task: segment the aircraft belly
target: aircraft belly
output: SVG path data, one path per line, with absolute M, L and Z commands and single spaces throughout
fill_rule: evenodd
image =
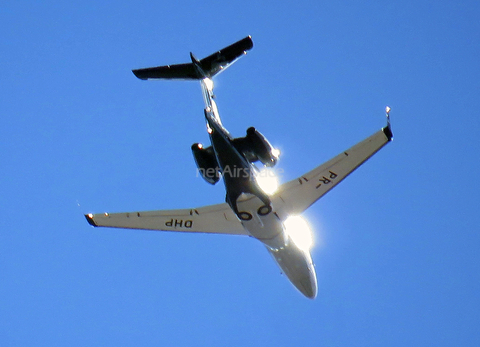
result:
M 257 196 L 250 194 L 242 194 L 237 201 L 237 206 L 240 213 L 248 218 L 241 220 L 242 225 L 248 230 L 251 235 L 269 247 L 276 249 L 284 247 L 286 243 L 286 241 L 283 224 L 274 211 L 270 207 L 265 205 Z

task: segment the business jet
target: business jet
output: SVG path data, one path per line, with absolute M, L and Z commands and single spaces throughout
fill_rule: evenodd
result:
M 214 186 L 222 177 L 226 191 L 226 203 L 188 209 L 90 214 L 85 215 L 89 224 L 96 227 L 103 227 L 239 235 L 250 236 L 262 242 L 292 284 L 305 296 L 314 299 L 317 294 L 317 279 L 310 251 L 312 234 L 308 230 L 308 223 L 300 216 L 306 209 L 323 196 L 380 149 L 393 139 L 389 116 L 390 108 L 386 109 L 387 125 L 364 140 L 310 171 L 278 187 L 274 192 L 262 187 L 261 169 L 274 170 L 280 154 L 260 132 L 253 127 L 247 128 L 245 137 L 235 138 L 223 127 L 216 104 L 212 78 L 226 69 L 253 47 L 253 39 L 249 36 L 199 61 L 191 52 L 189 63 L 146 68 L 133 70 L 134 75 L 142 80 L 157 79 L 173 79 L 196 80 L 200 82 L 205 104 L 204 115 L 211 144 L 207 148 L 197 142 L 191 147 L 198 171 L 205 181 Z

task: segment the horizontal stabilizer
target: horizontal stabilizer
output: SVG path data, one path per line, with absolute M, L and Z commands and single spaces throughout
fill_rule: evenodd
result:
M 193 80 L 197 79 L 210 78 L 221 72 L 236 61 L 240 57 L 253 47 L 253 42 L 250 36 L 249 36 L 199 61 L 195 59 L 191 53 L 192 63 L 179 64 L 132 70 L 136 77 L 143 80 L 152 79 L 180 79 Z

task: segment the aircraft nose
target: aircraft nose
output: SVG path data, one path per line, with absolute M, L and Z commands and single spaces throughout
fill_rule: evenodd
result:
M 305 279 L 300 282 L 300 284 L 297 288 L 307 297 L 314 300 L 317 294 L 317 286 L 316 281 L 312 281 L 311 279 Z

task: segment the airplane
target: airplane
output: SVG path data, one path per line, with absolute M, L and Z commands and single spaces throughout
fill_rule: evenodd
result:
M 226 202 L 197 208 L 169 210 L 89 214 L 85 215 L 89 224 L 95 227 L 105 227 L 199 233 L 212 233 L 250 236 L 262 242 L 291 283 L 306 297 L 313 299 L 317 296 L 317 278 L 309 247 L 294 232 L 309 226 L 300 216 L 304 211 L 344 179 L 358 167 L 393 139 L 389 116 L 390 108 L 386 107 L 387 125 L 364 140 L 310 171 L 278 187 L 277 191 L 268 193 L 261 188 L 257 165 L 273 169 L 279 158 L 279 153 L 261 133 L 253 127 L 248 128 L 244 137 L 234 138 L 222 125 L 215 100 L 212 78 L 225 70 L 254 46 L 250 35 L 243 39 L 199 61 L 191 52 L 189 63 L 138 69 L 132 71 L 136 77 L 143 80 L 156 79 L 179 79 L 200 81 L 205 106 L 204 115 L 211 145 L 206 147 L 196 142 L 191 148 L 198 171 L 207 183 L 214 185 L 222 178 L 226 189 Z

